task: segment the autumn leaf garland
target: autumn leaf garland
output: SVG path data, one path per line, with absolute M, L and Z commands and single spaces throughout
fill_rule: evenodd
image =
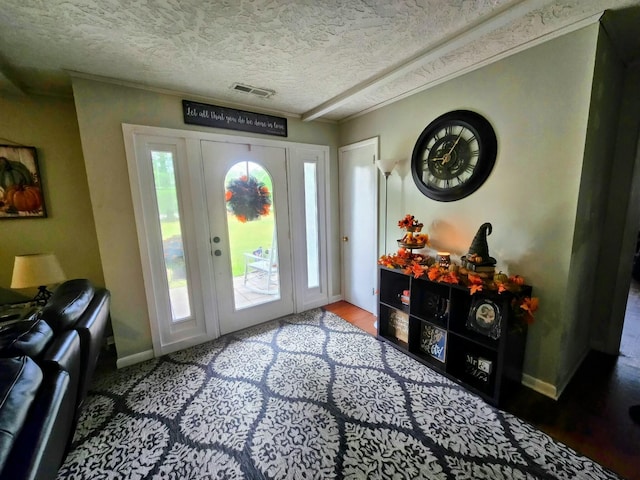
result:
M 512 306 L 515 316 L 525 324 L 529 325 L 534 322 L 534 313 L 538 310 L 539 298 L 526 296 L 523 292 L 524 278 L 519 275 L 507 276 L 501 272 L 491 278 L 486 278 L 471 272 L 464 273 L 457 271 L 456 267 L 449 268 L 441 267 L 430 257 L 425 255 L 412 253 L 409 249 L 401 248 L 394 254 L 384 254 L 379 259 L 377 263 L 387 268 L 400 269 L 406 274 L 418 278 L 425 276 L 431 281 L 435 282 L 461 285 L 467 287 L 471 295 L 484 291 L 493 291 L 499 293 L 509 292 L 514 295 Z M 417 229 L 423 226 L 413 215 L 408 214 L 397 223 L 401 229 Z

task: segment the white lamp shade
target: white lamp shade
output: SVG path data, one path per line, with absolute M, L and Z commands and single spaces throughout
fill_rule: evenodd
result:
M 397 163 L 397 160 L 393 159 L 380 159 L 376 161 L 376 164 L 379 169 L 383 174 L 387 175 L 391 173 Z
M 42 254 L 20 255 L 15 257 L 11 288 L 18 289 L 45 286 L 60 283 L 67 279 L 58 260 L 53 253 Z

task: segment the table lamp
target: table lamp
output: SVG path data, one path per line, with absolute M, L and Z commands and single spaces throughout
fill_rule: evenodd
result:
M 38 287 L 38 292 L 32 301 L 37 304 L 45 305 L 52 293 L 47 289 L 47 285 L 57 284 L 67 280 L 58 260 L 53 252 L 44 254 L 39 254 L 19 255 L 15 257 L 12 280 L 10 288 L 15 289 Z

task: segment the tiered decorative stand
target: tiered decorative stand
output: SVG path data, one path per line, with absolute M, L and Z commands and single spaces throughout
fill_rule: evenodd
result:
M 411 251 L 424 248 L 426 245 L 426 241 L 418 242 L 413 235 L 415 233 L 419 233 L 422 228 L 417 228 L 407 227 L 406 229 L 407 233 L 405 234 L 403 238 L 398 240 L 398 244 L 399 246 Z

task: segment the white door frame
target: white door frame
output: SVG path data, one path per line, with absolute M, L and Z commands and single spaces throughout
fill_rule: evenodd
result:
M 307 268 L 295 260 L 293 265 L 294 291 L 294 312 L 329 303 L 330 276 L 327 239 L 332 238 L 331 226 L 327 219 L 330 191 L 329 146 L 291 142 L 287 141 L 128 124 L 122 124 L 123 134 L 128 165 L 145 288 L 150 318 L 150 325 L 155 356 L 163 355 L 220 336 L 220 324 L 214 295 L 200 295 L 198 311 L 203 316 L 195 321 L 204 328 L 193 330 L 191 337 L 183 331 L 180 339 L 163 337 L 162 325 L 171 321 L 166 316 L 166 308 L 162 308 L 162 286 L 155 282 L 153 264 L 159 262 L 158 256 L 161 252 L 153 238 L 159 230 L 153 221 L 158 222 L 157 207 L 150 208 L 156 192 L 150 193 L 153 185 L 149 180 L 149 169 L 144 167 L 145 158 L 138 158 L 136 150 L 136 138 L 151 136 L 183 144 L 184 165 L 181 160 L 179 195 L 190 199 L 190 230 L 183 233 L 188 237 L 185 248 L 191 247 L 191 255 L 199 259 L 199 269 L 189 268 L 188 274 L 191 280 L 196 282 L 201 291 L 215 292 L 209 223 L 206 207 L 206 196 L 203 183 L 201 141 L 225 142 L 286 148 L 287 160 L 293 171 L 299 171 L 298 166 L 312 157 L 318 166 L 318 180 L 323 187 L 318 192 L 319 225 L 321 246 L 320 251 L 321 288 L 304 290 L 300 288 Z M 304 225 L 298 225 L 290 215 L 289 222 L 296 227 L 292 229 L 292 258 L 299 259 L 306 246 Z M 300 192 L 299 179 L 294 175 L 289 175 L 289 192 Z M 295 199 L 290 199 L 291 203 L 300 203 Z
M 378 168 L 377 170 L 376 161 L 379 157 L 379 137 L 374 137 L 351 144 L 339 147 L 338 152 L 340 187 L 341 246 L 342 258 L 341 280 L 343 297 L 346 301 L 354 300 L 346 294 L 347 290 L 346 286 L 349 280 L 345 271 L 348 259 L 345 259 L 345 237 L 352 239 L 355 226 L 345 224 L 345 209 L 351 207 L 345 204 L 346 193 L 344 189 L 344 153 L 363 148 L 370 148 L 374 151 L 371 160 L 371 168 L 375 171 L 375 184 L 370 186 L 373 190 L 373 198 L 371 202 L 374 219 L 375 229 L 370 255 L 367 255 L 367 261 L 372 265 L 377 265 L 379 246 L 380 228 L 378 199 L 379 181 Z M 375 315 L 377 311 L 375 291 L 372 291 L 371 305 L 366 309 Z M 373 289 L 377 289 L 377 267 L 374 270 L 374 278 L 369 280 Z M 363 249 L 365 246 L 369 249 L 369 245 L 362 245 Z

